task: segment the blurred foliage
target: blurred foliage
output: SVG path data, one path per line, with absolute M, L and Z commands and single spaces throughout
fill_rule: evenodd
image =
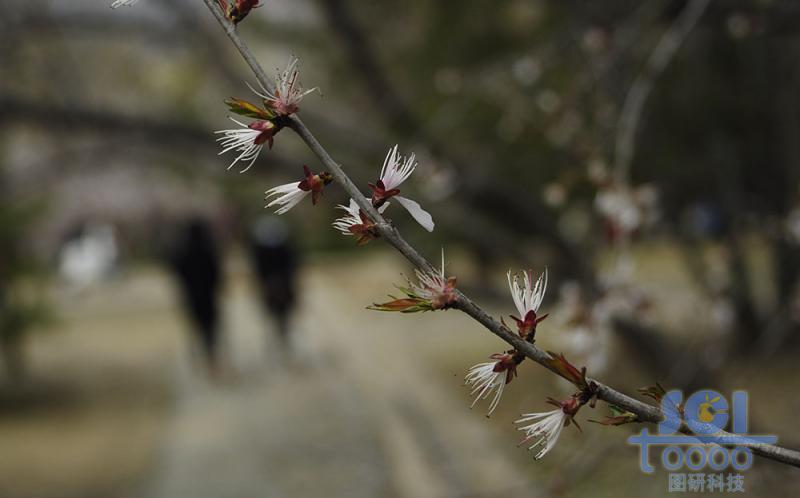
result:
M 615 0 L 603 2 L 516 0 L 501 2 L 430 0 L 357 2 L 353 0 L 272 0 L 239 26 L 267 70 L 283 66 L 289 53 L 301 57 L 303 85 L 323 90 L 303 101 L 301 115 L 360 186 L 376 179 L 386 149 L 398 141 L 402 150 L 417 152 L 421 165 L 408 185 L 438 222 L 432 237 L 414 228 L 404 213 L 390 211 L 412 243 L 434 254 L 443 243 L 464 246 L 482 268 L 511 261 L 544 261 L 563 279 L 578 279 L 588 290 L 597 287 L 603 252 L 612 246 L 607 222 L 596 207 L 604 176 L 613 174 L 616 137 L 623 104 L 659 41 L 685 9 L 688 2 Z M 155 7 L 142 1 L 135 9 L 101 10 L 89 6 L 59 7 L 32 1 L 8 14 L 1 23 L 7 48 L 1 60 L 17 77 L 0 82 L 1 121 L 12 135 L 32 124 L 51 139 L 31 152 L 59 157 L 57 169 L 48 158 L 23 159 L 17 169 L 48 179 L 54 211 L 48 218 L 44 246 L 54 246 L 67 228 L 94 215 L 120 226 L 129 256 L 159 254 L 157 239 L 179 219 L 198 212 L 214 219 L 226 240 L 236 240 L 263 210 L 263 190 L 300 177 L 301 165 L 319 163 L 288 130 L 245 176 L 225 170 L 228 158 L 218 156 L 211 130 L 227 127 L 225 98 L 253 99 L 243 81 L 253 82 L 243 63 L 211 21 L 192 0 L 168 0 Z M 800 16 L 796 3 L 788 0 L 733 0 L 712 3 L 654 84 L 642 110 L 629 181 L 631 190 L 655 194 L 661 217 L 634 233 L 634 244 L 656 236 L 680 242 L 689 270 L 713 300 L 722 295 L 736 304 L 738 328 L 759 330 L 777 314 L 788 320 L 800 271 L 797 242 L 786 234 L 786 223 L 800 201 L 800 124 L 794 23 Z M 287 215 L 305 248 L 348 249 L 354 245 L 329 227 L 337 212 L 303 205 Z M 723 265 L 731 283 L 723 290 L 710 279 L 702 246 L 709 242 L 724 245 Z M 749 266 L 743 239 L 756 237 L 768 255 L 766 268 Z M 765 305 L 754 300 L 750 286 L 764 274 L 778 299 Z M 329 207 L 348 201 L 340 189 L 327 190 L 322 205 Z M 71 180 L 81 187 L 62 188 Z
M 36 220 L 44 213 L 45 206 L 38 202 L 15 202 L 6 198 L 0 205 L 0 352 L 2 352 L 4 365 L 9 375 L 13 378 L 24 375 L 23 339 L 26 333 L 47 322 L 50 317 L 49 309 L 45 303 L 38 285 L 33 281 L 41 266 L 30 249 L 29 231 L 36 226 Z
M 622 384 L 637 376 L 669 386 L 724 385 L 733 369 L 745 384 L 749 367 L 763 376 L 759 390 L 784 403 L 786 385 L 762 370 L 763 358 L 797 343 L 800 320 L 800 90 L 797 29 L 800 7 L 795 0 L 732 0 L 712 2 L 654 84 L 643 106 L 626 192 L 656 192 L 658 216 L 632 233 L 633 257 L 651 281 L 624 282 L 636 292 L 647 283 L 654 293 L 610 295 L 605 278 L 616 242 L 597 201 L 608 189 L 617 154 L 615 146 L 623 104 L 658 43 L 689 3 L 683 0 L 508 0 L 501 2 L 470 0 L 269 0 L 238 27 L 267 70 L 283 66 L 290 53 L 301 57 L 303 84 L 323 91 L 304 99 L 300 115 L 360 187 L 376 179 L 387 148 L 399 142 L 402 152 L 416 151 L 421 166 L 406 186 L 434 216 L 438 230 L 430 237 L 397 210 L 389 213 L 412 243 L 433 256 L 446 241 L 448 254 L 467 254 L 477 266 L 476 278 L 458 280 L 488 294 L 505 284 L 495 267 L 548 266 L 556 284 L 576 280 L 575 315 L 553 326 L 567 342 L 581 325 L 587 358 L 598 352 Z M 65 233 L 80 222 L 99 219 L 118 227 L 125 256 L 156 258 L 179 220 L 198 213 L 215 221 L 220 237 L 235 244 L 264 210 L 264 190 L 300 177 L 303 163 L 316 170 L 319 162 L 288 129 L 245 175 L 225 170 L 231 158 L 219 157 L 212 130 L 228 127 L 225 98 L 253 99 L 243 81 L 254 81 L 237 54 L 197 0 L 144 0 L 134 8 L 112 11 L 97 2 L 49 2 L 36 0 L 17 4 L 0 18 L 0 67 L 14 78 L 0 78 L 0 131 L 2 162 L 9 165 L 0 205 L 0 339 L 21 337 L 47 315 L 30 276 L 54 259 Z M 303 204 L 286 216 L 305 249 L 346 251 L 355 244 L 329 227 L 346 195 L 333 185 L 316 208 Z M 613 328 L 625 350 L 591 341 Z M 46 204 L 16 202 L 32 192 L 49 200 Z M 605 311 L 606 329 L 597 325 L 596 310 Z M 359 251 L 387 250 L 377 241 Z M 642 363 L 619 362 L 621 353 Z M 560 299 L 555 288 L 546 299 Z

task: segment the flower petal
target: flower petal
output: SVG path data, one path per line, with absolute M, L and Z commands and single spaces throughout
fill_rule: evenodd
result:
M 399 196 L 395 196 L 395 198 L 412 216 L 420 225 L 428 231 L 432 233 L 435 225 L 431 215 L 420 207 L 421 206 L 416 202 L 407 198 Z
M 295 206 L 312 192 L 304 191 L 298 188 L 298 183 L 294 182 L 274 187 L 265 193 L 265 200 L 275 197 L 272 201 L 267 204 L 267 208 L 277 205 L 281 206 L 276 210 L 276 214 L 283 214 L 287 212 Z

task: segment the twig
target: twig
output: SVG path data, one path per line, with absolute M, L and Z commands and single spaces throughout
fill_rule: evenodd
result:
M 300 119 L 292 114 L 289 126 L 294 130 L 359 206 L 375 223 L 382 237 L 416 267 L 424 271 L 433 270 L 433 266 L 414 248 L 402 237 L 397 229 L 383 218 L 317 140 Z M 455 307 L 468 315 L 521 353 L 554 373 L 559 374 L 550 364 L 550 356 L 507 328 L 493 318 L 463 293 L 459 292 Z M 661 409 L 630 397 L 600 382 L 595 380 L 598 387 L 597 398 L 636 414 L 640 422 L 657 423 L 663 419 Z M 260 83 L 267 89 L 272 88 L 272 83 L 246 44 L 239 36 L 234 25 L 220 11 L 215 0 L 203 0 L 251 69 Z M 800 467 L 800 452 L 768 444 L 759 444 L 751 447 L 753 452 L 766 458 L 798 467 Z M 707 4 L 709 0 L 696 0 L 692 5 L 700 3 Z M 726 431 L 721 435 L 729 435 Z
M 518 222 L 524 229 L 545 237 L 556 246 L 556 252 L 564 261 L 563 267 L 568 270 L 587 287 L 589 294 L 596 293 L 596 285 L 586 263 L 587 259 L 580 254 L 575 245 L 563 236 L 551 218 L 537 201 L 529 197 L 523 198 L 508 195 L 506 189 L 484 173 L 491 170 L 491 166 L 474 157 L 468 159 L 429 129 L 426 125 L 413 111 L 386 74 L 376 53 L 370 45 L 369 39 L 354 17 L 347 0 L 319 0 L 320 8 L 326 12 L 331 28 L 340 38 L 354 72 L 361 80 L 375 107 L 381 110 L 381 115 L 390 129 L 411 133 L 412 140 L 424 143 L 432 156 L 439 162 L 460 165 L 458 188 L 460 194 L 455 200 L 460 210 L 472 211 L 484 204 L 492 207 L 487 214 L 507 220 L 506 212 L 517 213 Z M 513 247 L 495 241 L 495 245 L 513 250 Z
M 673 58 L 682 43 L 697 23 L 712 0 L 692 0 L 684 9 L 661 38 L 648 60 L 645 66 L 634 82 L 625 99 L 619 119 L 615 145 L 615 160 L 614 171 L 617 182 L 626 183 L 635 148 L 635 138 L 644 105 L 652 90 L 656 80 Z

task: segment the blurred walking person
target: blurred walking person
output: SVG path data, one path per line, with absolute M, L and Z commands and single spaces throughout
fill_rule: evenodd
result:
M 188 220 L 179 232 L 170 253 L 170 263 L 180 288 L 186 311 L 194 325 L 192 329 L 202 350 L 209 372 L 215 375 L 219 370 L 218 346 L 219 340 L 219 316 L 218 293 L 221 279 L 220 270 L 220 257 L 210 224 L 202 218 Z
M 262 297 L 263 306 L 275 320 L 278 336 L 284 348 L 290 348 L 290 316 L 295 305 L 296 285 L 296 275 L 298 263 L 297 254 L 289 241 L 289 230 L 287 224 L 278 218 L 266 216 L 258 219 L 252 228 L 249 239 L 250 253 Z

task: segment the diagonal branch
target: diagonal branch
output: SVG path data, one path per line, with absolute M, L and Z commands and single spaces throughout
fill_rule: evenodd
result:
M 634 82 L 625 98 L 619 120 L 615 146 L 615 161 L 614 168 L 617 182 L 625 183 L 629 174 L 630 166 L 635 150 L 635 139 L 645 102 L 651 93 L 657 79 L 674 57 L 682 43 L 697 23 L 712 0 L 692 0 L 683 10 L 661 38 L 647 61 L 645 66 Z
M 381 110 L 381 114 L 389 128 L 410 133 L 415 140 L 425 143 L 434 158 L 442 162 L 460 165 L 459 195 L 456 200 L 461 210 L 472 211 L 481 206 L 491 207 L 486 214 L 508 221 L 507 212 L 515 212 L 517 218 L 509 228 L 515 230 L 517 222 L 524 231 L 530 230 L 544 236 L 553 244 L 559 257 L 564 259 L 564 267 L 570 271 L 593 293 L 596 286 L 586 263 L 587 259 L 579 253 L 576 246 L 563 236 L 550 216 L 545 215 L 541 205 L 534 199 L 509 196 L 503 186 L 494 181 L 492 175 L 484 174 L 493 168 L 472 158 L 467 159 L 444 140 L 430 130 L 405 101 L 382 68 L 381 62 L 370 44 L 367 36 L 354 17 L 349 0 L 319 0 L 320 8 L 326 12 L 329 23 L 341 40 L 351 65 L 361 80 L 375 107 Z
M 289 125 L 300 137 L 325 166 L 334 178 L 357 203 L 360 208 L 375 222 L 382 237 L 415 266 L 422 271 L 431 271 L 434 267 L 421 254 L 404 239 L 396 228 L 382 217 L 300 119 L 293 115 L 289 119 Z M 463 293 L 459 292 L 455 307 L 471 317 L 522 354 L 555 373 L 560 375 L 550 363 L 551 359 L 549 355 L 507 328 L 493 318 Z M 639 421 L 644 422 L 656 423 L 664 418 L 660 409 L 630 397 L 602 383 L 595 381 L 598 386 L 597 397 L 606 402 L 620 407 L 637 415 Z M 218 7 L 216 0 L 203 0 L 243 58 L 253 71 L 258 81 L 268 90 L 274 86 L 246 44 L 238 35 L 235 25 L 228 20 Z M 764 444 L 751 445 L 753 452 L 766 458 L 794 466 L 800 467 L 800 452 L 774 445 Z M 702 3 L 709 0 L 694 0 Z M 731 434 L 722 431 L 722 436 Z

